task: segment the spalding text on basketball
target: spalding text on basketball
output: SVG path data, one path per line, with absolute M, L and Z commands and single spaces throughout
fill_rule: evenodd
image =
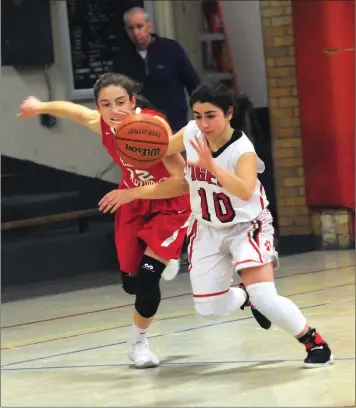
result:
M 143 157 L 159 157 L 161 148 L 140 148 L 126 144 L 125 143 L 125 147 L 127 151 L 129 151 L 140 154 Z

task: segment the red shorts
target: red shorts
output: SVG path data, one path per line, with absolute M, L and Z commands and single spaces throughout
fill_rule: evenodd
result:
M 145 249 L 148 247 L 160 256 L 167 259 L 178 259 L 181 252 L 185 237 L 191 212 L 190 208 L 189 195 L 185 195 L 174 199 L 151 200 L 135 200 L 120 207 L 116 213 L 115 222 L 115 240 L 120 268 L 122 272 L 137 274 Z

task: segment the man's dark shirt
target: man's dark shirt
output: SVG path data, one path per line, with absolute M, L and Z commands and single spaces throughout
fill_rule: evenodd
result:
M 121 73 L 139 82 L 143 85 L 141 92 L 157 109 L 166 115 L 173 130 L 177 131 L 186 125 L 187 121 L 187 111 L 188 111 L 184 89 L 186 88 L 189 94 L 199 85 L 200 81 L 198 76 L 188 57 L 182 47 L 174 40 L 161 37 L 152 33 L 152 41 L 147 50 L 147 54 L 145 59 L 142 58 L 132 43 L 122 48 L 118 52 L 114 61 L 114 72 Z

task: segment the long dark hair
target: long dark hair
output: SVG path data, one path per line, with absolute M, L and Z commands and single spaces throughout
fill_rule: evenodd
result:
M 198 102 L 203 103 L 210 103 L 220 108 L 226 116 L 230 108 L 233 107 L 233 116 L 230 122 L 232 128 L 243 131 L 248 136 L 253 143 L 259 134 L 259 128 L 254 107 L 247 95 L 238 93 L 221 82 L 209 80 L 200 84 L 193 92 L 190 98 L 190 107 L 192 108 L 194 104 Z
M 134 95 L 136 98 L 136 107 L 144 109 L 150 109 L 158 111 L 151 102 L 146 99 L 140 92 L 142 87 L 139 83 L 128 77 L 122 74 L 116 73 L 105 73 L 98 78 L 94 85 L 94 92 L 95 102 L 98 102 L 99 93 L 105 88 L 112 85 L 119 86 L 124 89 L 125 89 L 129 96 L 130 101 Z

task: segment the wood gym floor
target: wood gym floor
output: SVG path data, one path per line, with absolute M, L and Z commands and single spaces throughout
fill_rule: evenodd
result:
M 260 406 L 289 407 L 355 407 L 355 251 L 337 251 L 333 252 L 317 252 L 281 258 L 281 266 L 276 275 L 276 283 L 280 293 L 289 297 L 299 305 L 313 326 L 319 330 L 331 346 L 335 357 L 335 364 L 327 368 L 308 370 L 300 367 L 305 356 L 304 347 L 275 326 L 269 332 L 258 328 L 248 309 L 218 321 L 207 321 L 194 313 L 188 274 L 180 274 L 174 281 L 162 283 L 163 299 L 159 313 L 150 331 L 150 344 L 161 360 L 161 366 L 155 369 L 137 370 L 130 367 L 126 353 L 126 340 L 130 332 L 132 309 L 132 297 L 124 293 L 117 284 L 64 292 L 8 302 L 2 305 L 2 362 L 1 407 L 130 407 L 255 407 Z

